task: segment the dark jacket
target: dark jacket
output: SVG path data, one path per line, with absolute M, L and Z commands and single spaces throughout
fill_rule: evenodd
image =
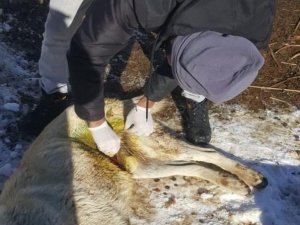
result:
M 100 119 L 104 117 L 103 79 L 104 69 L 110 59 L 121 50 L 126 47 L 128 41 L 132 35 L 133 31 L 139 27 L 143 28 L 147 31 L 153 31 L 159 33 L 158 46 L 171 36 L 185 35 L 200 31 L 211 30 L 229 34 L 243 36 L 253 42 L 258 48 L 266 46 L 271 33 L 272 24 L 275 8 L 275 0 L 95 0 L 87 13 L 82 25 L 72 40 L 68 58 L 70 74 L 70 81 L 75 102 L 75 110 L 79 117 L 85 120 L 91 121 Z M 155 73 L 146 89 L 147 94 L 151 100 L 158 100 L 169 91 L 176 86 L 175 82 L 167 76 L 159 76 L 163 73 L 171 73 L 171 69 L 166 66 L 160 71 L 168 71 Z M 151 95 L 156 96 L 151 98 Z

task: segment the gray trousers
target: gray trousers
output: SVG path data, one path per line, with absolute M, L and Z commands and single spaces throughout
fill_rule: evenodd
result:
M 43 35 L 43 39 L 41 51 L 41 56 L 39 62 L 39 72 L 41 76 L 40 83 L 41 86 L 44 91 L 49 94 L 56 92 L 67 93 L 69 88 L 68 82 L 69 74 L 68 65 L 66 55 L 67 51 L 68 51 L 71 39 L 81 24 L 84 18 L 86 12 L 93 0 L 51 0 L 49 11 L 45 25 L 45 31 Z

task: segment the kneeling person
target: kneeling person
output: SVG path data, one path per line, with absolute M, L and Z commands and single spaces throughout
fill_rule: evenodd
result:
M 257 48 L 266 46 L 269 38 L 272 25 L 274 9 L 274 0 L 247 0 L 235 2 L 222 2 L 215 0 L 208 1 L 190 0 L 181 1 L 175 0 L 125 0 L 119 1 L 106 0 L 93 2 L 81 26 L 73 38 L 68 55 L 68 59 L 70 74 L 70 82 L 75 103 L 75 112 L 81 119 L 86 120 L 99 150 L 110 156 L 115 154 L 120 149 L 120 140 L 107 123 L 105 119 L 104 107 L 104 70 L 110 59 L 125 47 L 136 29 L 140 27 L 149 32 L 158 32 L 156 48 L 168 40 L 170 41 L 169 66 L 167 62 L 153 74 L 145 88 L 145 95 L 127 117 L 126 128 L 139 135 L 149 135 L 153 130 L 153 124 L 151 113 L 147 113 L 147 105 L 151 108 L 155 102 L 167 95 L 178 85 L 183 89 L 183 94 L 187 99 L 187 105 L 185 115 L 187 138 L 194 143 L 208 143 L 211 138 L 211 131 L 208 118 L 207 99 L 214 102 L 224 102 L 234 97 L 243 91 L 253 82 L 264 61 Z M 216 17 L 213 11 L 219 11 L 224 12 Z

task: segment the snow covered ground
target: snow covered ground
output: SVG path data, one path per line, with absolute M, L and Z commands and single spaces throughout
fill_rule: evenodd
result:
M 213 137 L 212 144 L 225 154 L 261 172 L 268 178 L 269 184 L 267 188 L 261 191 L 254 191 L 250 197 L 243 197 L 226 191 L 205 181 L 187 177 L 175 177 L 152 180 L 140 180 L 139 183 L 151 191 L 151 199 L 156 211 L 152 222 L 141 221 L 137 218 L 132 218 L 133 224 L 150 224 L 154 225 L 167 224 L 199 224 L 214 225 L 237 224 L 289 225 L 298 225 L 300 220 L 300 111 L 295 109 L 286 110 L 262 111 L 254 113 L 238 106 L 218 105 L 211 108 L 211 123 L 213 127 Z M 2 42 L 0 36 L 0 191 L 5 181 L 17 167 L 22 155 L 30 141 L 16 132 L 15 127 L 20 117 L 27 112 L 32 105 L 25 96 L 39 97 L 36 75 L 36 64 L 23 59 L 22 54 L 10 49 Z
M 12 135 L 8 135 L 9 131 L 9 128 L 15 124 L 18 118 L 21 116 L 23 109 L 20 98 L 18 93 L 20 86 L 24 86 L 27 85 L 27 81 L 30 74 L 26 69 L 28 62 L 24 60 L 21 56 L 16 54 L 11 50 L 7 48 L 7 46 L 0 42 L 0 138 L 0 189 L 2 189 L 3 181 L 11 174 L 13 170 L 17 165 L 21 157 L 23 150 L 24 141 L 22 140 L 15 141 Z M 19 136 L 15 133 L 15 137 Z

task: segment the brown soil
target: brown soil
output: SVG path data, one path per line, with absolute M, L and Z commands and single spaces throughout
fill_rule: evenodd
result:
M 249 87 L 243 94 L 230 101 L 230 103 L 237 103 L 246 106 L 250 109 L 261 109 L 295 107 L 300 108 L 300 0 L 277 0 L 277 10 L 272 37 L 268 48 L 262 51 L 266 61 L 264 66 L 253 85 L 261 87 L 258 89 Z M 113 59 L 111 65 L 111 69 L 107 77 L 108 83 L 111 85 L 106 85 L 110 93 L 114 92 L 116 96 L 120 93 L 136 91 L 133 87 L 140 88 L 144 84 L 144 80 L 148 73 L 149 69 L 149 60 L 144 53 L 149 56 L 149 46 L 151 46 L 151 36 L 143 34 L 137 38 L 142 47 L 138 44 L 131 42 L 130 47 Z M 47 4 L 42 5 L 31 2 L 20 7 L 8 7 L 4 12 L 13 14 L 15 19 L 10 22 L 13 28 L 5 36 L 12 46 L 25 51 L 29 59 L 38 60 L 42 38 L 43 26 L 47 13 Z M 268 88 L 289 89 L 287 90 L 269 90 Z M 129 62 L 124 66 L 124 60 Z M 122 75 L 120 80 L 119 75 Z
M 298 110 L 300 107 L 300 31 L 300 1 L 296 0 L 289 1 L 287 0 L 277 0 L 277 9 L 272 38 L 269 44 L 269 48 L 262 51 L 266 61 L 264 66 L 253 85 L 263 87 L 270 87 L 295 90 L 299 92 L 289 91 L 283 91 L 267 90 L 266 88 L 258 89 L 250 88 L 231 102 L 247 105 L 251 109 L 297 106 Z M 294 55 L 296 57 L 292 59 Z

